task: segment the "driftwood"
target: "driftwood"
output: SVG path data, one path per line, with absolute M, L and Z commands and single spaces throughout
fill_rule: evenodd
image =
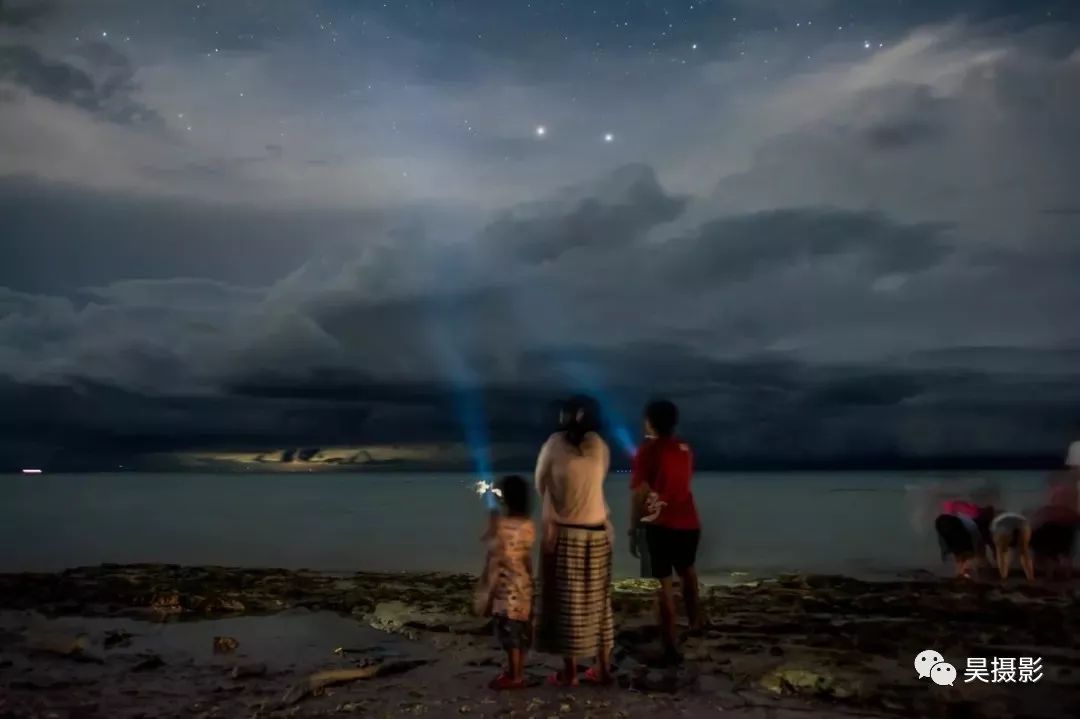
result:
M 356 668 L 328 670 L 314 673 L 304 680 L 294 685 L 286 692 L 281 701 L 282 706 L 295 704 L 310 695 L 316 693 L 329 686 L 341 684 L 363 679 L 368 679 L 402 673 L 426 664 L 427 660 L 406 660 L 373 665 Z

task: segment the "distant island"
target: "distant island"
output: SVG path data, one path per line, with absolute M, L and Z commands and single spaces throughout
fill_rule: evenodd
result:
M 59 453 L 35 464 L 7 467 L 8 471 L 18 473 L 26 466 L 40 467 L 44 474 L 127 471 L 146 472 L 257 473 L 308 473 L 380 471 L 424 471 L 469 472 L 476 470 L 476 458 L 465 444 L 454 442 L 433 443 L 395 443 L 321 447 L 314 446 L 232 449 L 197 449 L 150 453 L 121 457 L 68 454 Z M 1012 455 L 968 454 L 916 456 L 885 452 L 838 456 L 794 456 L 754 454 L 731 455 L 699 446 L 694 457 L 698 472 L 836 472 L 859 471 L 934 471 L 938 472 L 1052 470 L 1060 466 L 1061 458 L 1055 454 Z M 519 442 L 492 444 L 488 455 L 495 472 L 526 471 L 534 464 L 537 447 Z M 629 453 L 612 446 L 612 472 L 626 472 L 630 465 Z

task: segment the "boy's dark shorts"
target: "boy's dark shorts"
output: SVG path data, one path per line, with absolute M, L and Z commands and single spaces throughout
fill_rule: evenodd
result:
M 681 573 L 694 566 L 700 538 L 700 530 L 690 530 L 674 529 L 657 526 L 646 526 L 645 532 L 653 579 L 664 579 L 670 577 L 673 572 Z
M 499 642 L 502 649 L 506 650 L 517 649 L 526 649 L 530 646 L 531 634 L 531 626 L 529 622 L 510 619 L 504 615 L 494 615 L 494 621 L 495 635 Z

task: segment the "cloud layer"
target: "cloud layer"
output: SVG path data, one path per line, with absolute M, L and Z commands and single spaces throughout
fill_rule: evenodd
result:
M 644 74 L 661 72 L 639 56 L 588 61 L 601 81 L 596 97 L 572 97 L 565 77 L 503 70 L 482 52 L 469 65 L 479 81 L 465 88 L 423 63 L 401 73 L 393 100 L 373 90 L 361 116 L 307 114 L 302 133 L 286 113 L 266 110 L 286 100 L 285 63 L 299 48 L 239 44 L 226 53 L 227 76 L 194 101 L 202 59 L 174 48 L 168 64 L 109 39 L 65 51 L 39 20 L 0 28 L 0 219 L 15 256 L 0 273 L 0 367 L 7 398 L 31 409 L 20 425 L 9 422 L 2 456 L 23 460 L 66 442 L 109 454 L 280 443 L 295 445 L 460 439 L 460 392 L 476 390 L 485 398 L 494 435 L 527 447 L 546 426 L 550 399 L 569 389 L 601 392 L 625 422 L 651 393 L 668 392 L 684 404 L 691 431 L 718 458 L 1046 454 L 1080 431 L 1075 308 L 1080 306 L 1080 94 L 1080 51 L 1061 27 L 1028 27 L 1022 33 L 957 23 L 916 28 L 879 52 L 852 59 L 849 47 L 826 45 L 813 69 L 798 67 L 766 33 L 754 38 L 778 68 L 767 82 L 760 51 L 714 57 L 664 85 L 639 84 L 624 98 L 607 81 L 618 65 Z M 604 143 L 574 119 L 605 105 L 622 110 L 616 142 Z M 377 129 L 374 125 L 415 122 L 413 108 L 426 108 L 427 132 Z M 233 77 L 268 107 L 240 101 Z M 541 143 L 532 131 L 539 117 L 551 130 Z

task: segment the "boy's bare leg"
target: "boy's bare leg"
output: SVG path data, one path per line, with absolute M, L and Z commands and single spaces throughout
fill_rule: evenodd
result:
M 680 573 L 680 577 L 685 607 L 690 629 L 693 630 L 700 629 L 704 624 L 700 606 L 700 592 L 699 581 L 696 568 L 692 566 Z
M 673 653 L 676 649 L 676 618 L 671 577 L 660 580 L 660 588 L 658 592 L 660 634 L 665 653 Z

